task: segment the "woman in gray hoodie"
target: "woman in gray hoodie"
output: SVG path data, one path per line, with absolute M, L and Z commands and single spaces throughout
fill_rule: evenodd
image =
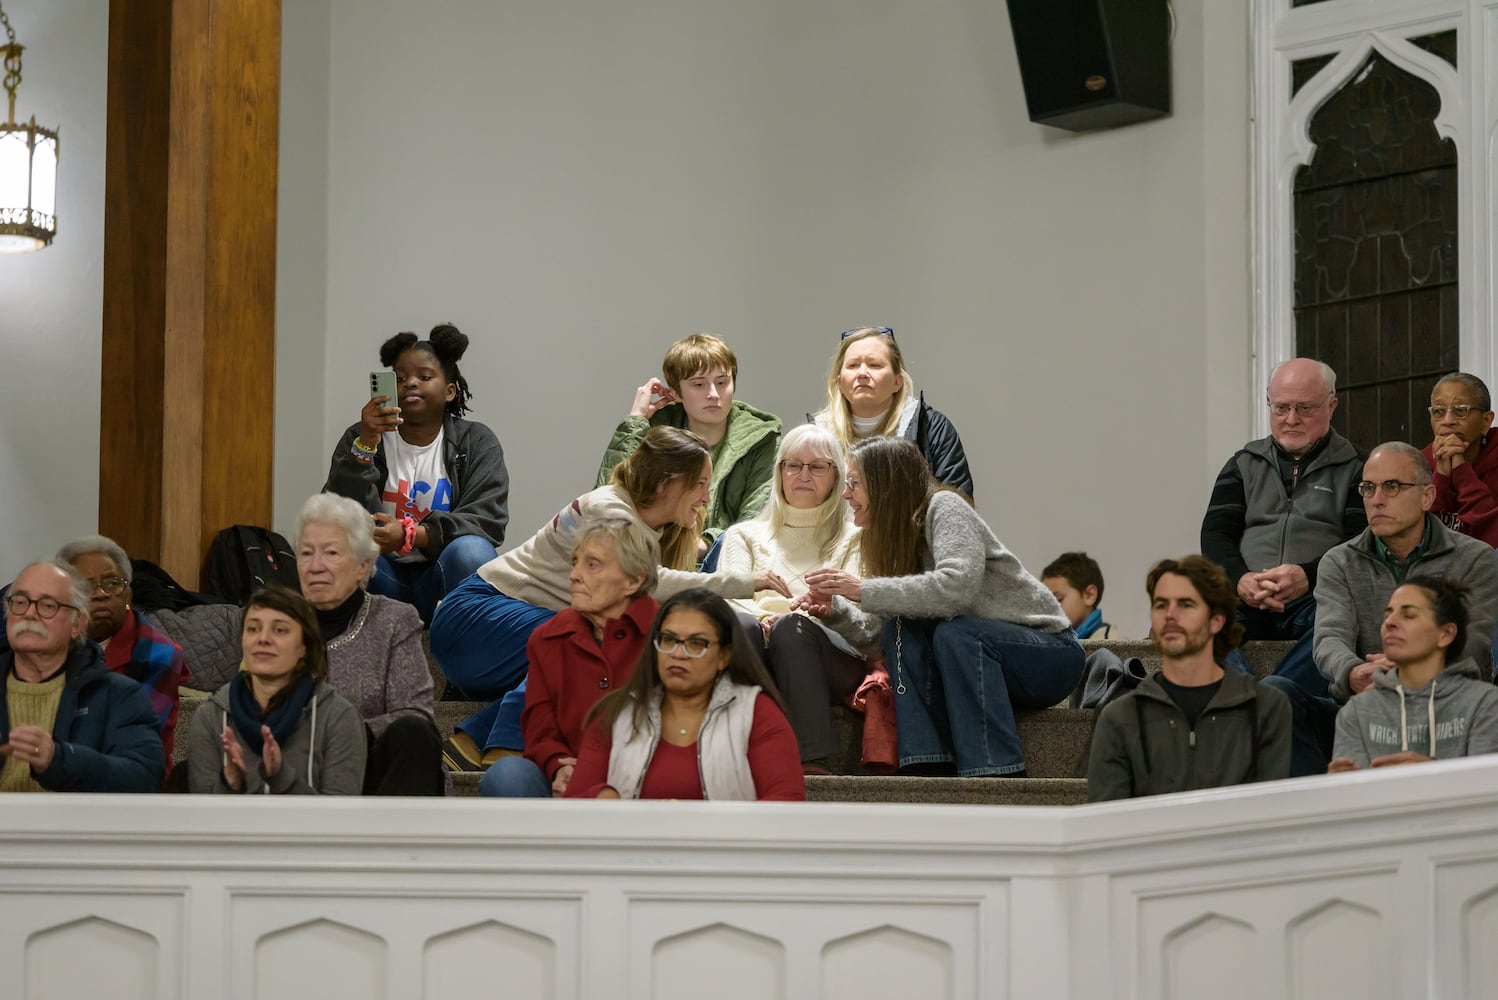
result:
M 327 683 L 327 659 L 313 606 L 299 594 L 274 585 L 257 590 L 245 608 L 241 633 L 243 660 L 239 672 L 194 714 L 190 732 L 188 761 L 190 790 L 195 793 L 357 795 L 361 792 L 366 755 L 365 729 L 358 710 Z
M 1374 673 L 1373 686 L 1352 698 L 1338 713 L 1333 757 L 1329 773 L 1446 759 L 1498 751 L 1498 688 L 1485 681 L 1473 659 L 1460 657 L 1465 644 L 1468 619 L 1465 588 L 1451 580 L 1430 576 L 1410 578 L 1392 593 L 1381 626 L 1384 668 Z

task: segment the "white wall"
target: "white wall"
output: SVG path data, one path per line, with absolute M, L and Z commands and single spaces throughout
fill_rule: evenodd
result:
M 381 339 L 450 318 L 475 338 L 465 369 L 477 392 L 476 413 L 502 436 L 513 476 L 511 540 L 517 542 L 590 481 L 607 434 L 672 339 L 703 329 L 726 336 L 741 358 L 741 397 L 793 419 L 817 404 L 837 331 L 866 321 L 894 325 L 921 387 L 962 429 L 977 483 L 979 508 L 1033 570 L 1066 546 L 1087 547 L 1110 575 L 1109 617 L 1137 634 L 1145 622 L 1140 577 L 1154 557 L 1191 550 L 1215 469 L 1249 433 L 1248 11 L 1234 0 L 1178 3 L 1174 117 L 1110 133 L 1069 136 L 1027 122 L 1004 4 L 975 0 L 914 4 L 888 0 L 719 2 L 429 3 L 418 13 L 397 0 L 309 0 L 284 6 L 277 338 L 276 525 L 287 530 L 301 498 L 321 485 L 334 435 L 355 417 Z M 59 0 L 10 12 L 28 50 L 20 110 L 62 125 L 61 236 L 45 253 L 0 259 L 1 335 L 24 373 L 0 397 L 11 498 L 29 529 L 0 539 L 0 572 L 95 524 L 107 5 L 89 0 Z
M 104 175 L 108 7 L 97 0 L 50 0 L 44 3 L 12 3 L 5 9 L 24 51 L 16 117 L 59 128 L 58 235 L 51 247 L 35 253 L 0 255 L 0 343 L 7 378 L 0 399 L 0 464 L 9 528 L 0 532 L 0 577 L 7 583 L 25 561 L 48 554 L 73 535 L 97 530 Z M 109 400 L 111 407 L 129 407 L 131 400 Z
M 1091 806 L 997 807 L 848 804 L 347 799 L 207 800 L 200 796 L 16 796 L 0 814 L 0 997 L 326 1000 L 504 995 L 579 1000 L 628 998 L 1046 1000 L 1490 998 L 1498 994 L 1498 761 L 1489 757 Z
M 453 320 L 475 340 L 463 368 L 476 392 L 475 413 L 501 436 L 512 476 L 512 544 L 589 486 L 608 434 L 672 340 L 703 329 L 723 335 L 740 355 L 740 397 L 794 420 L 817 405 L 838 331 L 867 322 L 893 325 L 920 386 L 963 432 L 982 512 L 1033 571 L 1065 547 L 1088 548 L 1113 582 L 1104 605 L 1134 635 L 1145 626 L 1142 574 L 1154 558 L 1193 550 L 1214 471 L 1249 434 L 1248 10 L 1235 0 L 1178 4 L 1173 118 L 1109 133 L 1073 136 L 1028 123 L 1005 5 L 984 0 L 822 0 L 481 3 L 326 0 L 332 13 L 324 95 L 318 46 L 288 38 L 283 106 L 328 105 L 283 115 L 283 178 L 282 243 L 315 269 L 315 251 L 326 241 L 326 305 L 315 302 L 311 282 L 289 303 L 282 257 L 277 524 L 289 525 L 297 499 L 321 485 L 334 436 L 356 418 L 379 342 L 392 333 Z M 323 409 L 287 400 L 286 339 L 326 325 Z M 318 190 L 316 143 L 327 125 L 326 213 L 288 196 Z M 310 387 L 316 364 L 302 352 L 297 385 Z M 311 16 L 288 4 L 286 28 Z

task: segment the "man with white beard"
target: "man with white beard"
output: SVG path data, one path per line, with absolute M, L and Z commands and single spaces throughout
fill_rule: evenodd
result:
M 1240 671 L 1223 669 L 1222 659 L 1240 643 L 1243 630 L 1235 615 L 1237 601 L 1233 583 L 1219 565 L 1198 555 L 1158 562 L 1146 578 L 1151 600 L 1151 640 L 1162 655 L 1162 669 L 1146 678 L 1135 691 L 1110 703 L 1097 718 L 1088 771 L 1089 801 L 1100 801 L 1284 778 L 1289 772 L 1291 711 L 1287 697 Z
M 161 789 L 166 761 L 150 701 L 138 683 L 107 670 L 101 649 L 87 639 L 89 601 L 85 583 L 69 565 L 44 560 L 25 567 L 5 594 L 6 633 L 11 649 L 0 653 L 0 671 L 4 676 L 0 701 L 0 792 L 54 791 L 151 792 Z

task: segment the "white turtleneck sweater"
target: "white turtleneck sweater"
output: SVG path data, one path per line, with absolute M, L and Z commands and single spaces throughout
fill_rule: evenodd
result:
M 724 533 L 718 569 L 734 577 L 749 576 L 764 568 L 782 575 L 793 595 L 799 596 L 808 590 L 804 577 L 807 572 L 828 566 L 859 574 L 859 530 L 848 521 L 828 558 L 819 554 L 814 538 L 814 530 L 822 508 L 802 509 L 782 505 L 785 521 L 776 529 L 766 520 L 758 519 L 734 524 Z M 729 601 L 736 608 L 761 618 L 789 613 L 789 601 L 775 591 L 760 590 L 751 601 L 744 599 Z M 828 503 L 842 503 L 835 495 Z

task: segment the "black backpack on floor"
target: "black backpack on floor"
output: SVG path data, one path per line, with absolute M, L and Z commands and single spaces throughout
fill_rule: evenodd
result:
M 300 591 L 295 555 L 289 542 L 277 532 L 257 526 L 236 525 L 219 531 L 210 547 L 205 563 L 201 584 L 206 591 L 229 602 L 242 605 L 254 591 L 267 584 L 278 584 L 294 591 Z

